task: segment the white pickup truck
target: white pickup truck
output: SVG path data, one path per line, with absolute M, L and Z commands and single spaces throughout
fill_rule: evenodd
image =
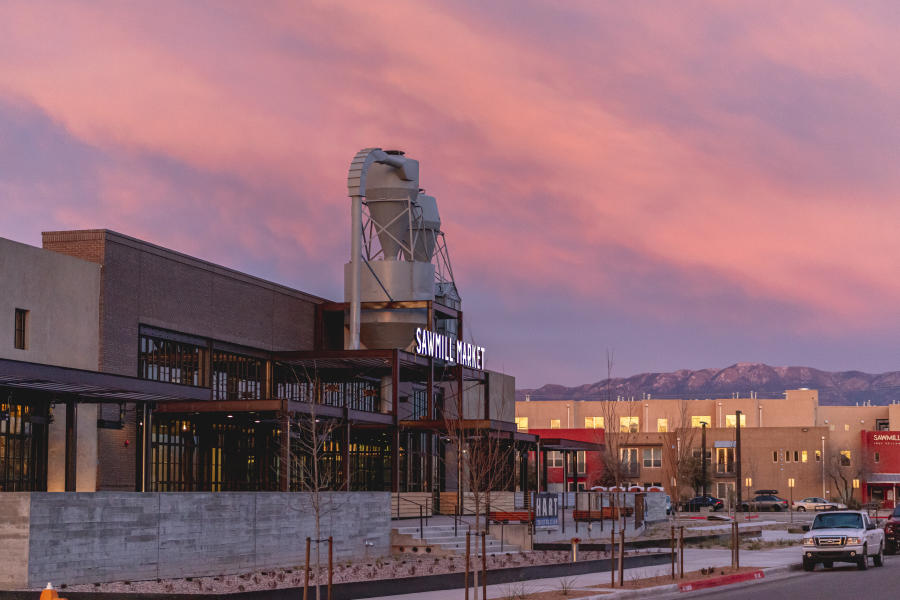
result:
M 822 563 L 824 567 L 831 568 L 834 562 L 849 562 L 857 564 L 859 570 L 865 570 L 868 566 L 868 558 L 872 557 L 874 566 L 879 567 L 883 565 L 884 533 L 869 517 L 866 513 L 858 511 L 836 511 L 817 514 L 811 526 L 804 526 L 803 549 L 803 568 L 807 571 L 814 571 L 816 563 Z

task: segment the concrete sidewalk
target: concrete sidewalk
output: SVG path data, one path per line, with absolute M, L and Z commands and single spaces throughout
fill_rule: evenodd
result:
M 565 578 L 553 578 L 533 580 L 488 586 L 488 598 L 502 598 L 523 588 L 526 593 L 531 593 L 560 589 L 561 579 L 574 580 L 573 589 L 588 589 L 594 585 L 609 584 L 610 576 L 608 571 Z M 740 558 L 741 565 L 763 568 L 787 567 L 800 562 L 800 550 L 797 546 L 761 551 L 742 551 Z M 725 567 L 731 565 L 731 549 L 696 549 L 690 548 L 685 551 L 684 570 L 688 572 L 708 567 Z M 464 588 L 381 597 L 372 600 L 459 600 L 464 598 Z M 670 564 L 624 570 L 626 581 L 642 578 L 671 574 Z M 594 598 L 610 598 L 623 596 L 654 595 L 650 590 L 623 590 L 612 594 L 598 589 L 598 596 L 583 597 L 579 600 L 590 600 Z

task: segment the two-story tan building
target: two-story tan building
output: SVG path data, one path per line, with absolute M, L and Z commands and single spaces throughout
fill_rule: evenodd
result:
M 521 430 L 553 428 L 601 428 L 606 430 L 607 452 L 619 457 L 622 483 L 642 485 L 662 485 L 676 498 L 689 497 L 703 490 L 692 486 L 681 465 L 692 463 L 694 468 L 702 468 L 702 448 L 705 428 L 707 470 L 709 474 L 707 493 L 727 499 L 745 498 L 760 489 L 777 489 L 782 497 L 798 499 L 809 496 L 838 497 L 844 490 L 835 489 L 862 475 L 863 465 L 860 432 L 864 430 L 886 430 L 890 428 L 890 410 L 899 406 L 820 406 L 816 389 L 787 390 L 782 398 L 739 397 L 708 399 L 645 399 L 625 401 L 519 401 L 516 410 L 517 425 Z M 582 488 L 603 482 L 603 473 L 587 473 Z M 740 415 L 740 470 L 738 466 L 737 411 Z

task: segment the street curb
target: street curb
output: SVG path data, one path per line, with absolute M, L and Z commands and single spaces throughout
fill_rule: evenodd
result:
M 802 573 L 802 568 L 800 564 L 759 569 L 765 574 L 763 578 L 742 581 L 721 585 L 716 588 L 707 588 L 689 591 L 682 591 L 679 583 L 669 584 L 641 589 L 606 592 L 597 595 L 581 597 L 580 600 L 594 600 L 658 596 L 666 595 L 674 593 L 680 594 L 690 594 L 694 592 L 703 592 L 723 587 L 734 589 L 747 586 L 792 572 Z

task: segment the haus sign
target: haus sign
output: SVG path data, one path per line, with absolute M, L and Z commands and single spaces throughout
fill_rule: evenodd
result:
M 459 340 L 451 336 L 434 332 L 421 328 L 416 328 L 416 343 L 415 352 L 420 355 L 426 356 L 475 369 L 484 370 L 485 348 Z

